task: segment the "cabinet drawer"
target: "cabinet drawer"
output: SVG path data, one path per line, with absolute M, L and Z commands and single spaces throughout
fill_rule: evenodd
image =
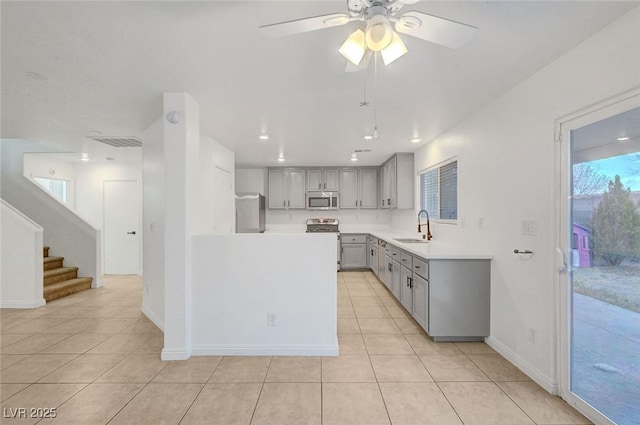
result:
M 413 258 L 413 271 L 420 276 L 428 280 L 428 262 L 422 260 L 418 258 Z
M 405 252 L 401 252 L 401 262 L 402 266 L 412 269 L 412 261 L 413 259 L 411 255 Z
M 343 244 L 363 244 L 367 243 L 367 235 L 363 234 L 342 234 L 341 236 L 341 240 Z
M 400 249 L 394 246 L 392 246 L 392 253 L 391 255 L 394 260 L 399 262 L 401 258 L 401 253 Z

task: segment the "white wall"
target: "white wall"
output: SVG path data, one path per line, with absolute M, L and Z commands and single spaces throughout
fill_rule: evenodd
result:
M 235 233 L 235 227 L 235 154 L 221 144 L 210 138 L 201 137 L 199 151 L 199 185 L 200 195 L 198 199 L 196 233 Z
M 68 190 L 68 205 L 73 209 L 75 206 L 75 175 L 72 162 L 51 158 L 48 153 L 29 153 L 24 155 L 24 169 L 23 173 L 25 177 L 32 179 L 36 177 L 69 181 Z
M 526 372 L 547 390 L 555 392 L 557 383 L 556 346 L 556 309 L 558 293 L 555 287 L 556 267 L 553 253 L 557 238 L 554 220 L 556 213 L 554 194 L 555 153 L 554 126 L 557 119 L 640 85 L 640 7 L 636 9 L 593 36 L 417 152 L 415 159 L 416 172 L 454 156 L 458 158 L 458 181 L 459 225 L 435 225 L 432 230 L 435 239 L 493 252 L 490 344 Z M 521 220 L 535 220 L 539 225 L 539 235 L 523 236 L 520 230 Z M 413 225 L 405 213 L 394 213 L 391 222 L 399 229 L 410 231 Z M 515 248 L 532 250 L 535 254 L 528 261 L 512 253 Z M 528 340 L 530 329 L 536 333 L 535 345 Z
M 302 234 L 260 234 L 198 235 L 193 237 L 193 326 L 192 349 L 194 355 L 337 355 L 337 279 L 335 271 L 335 236 L 328 234 Z M 276 326 L 267 326 L 268 313 L 276 314 Z
M 302 230 L 306 228 L 305 221 L 310 218 L 322 218 L 327 217 L 340 219 L 340 224 L 347 225 L 368 225 L 376 227 L 389 226 L 391 214 L 389 210 L 383 210 L 379 209 L 371 210 L 364 209 L 360 210 L 342 209 L 330 211 L 290 210 L 271 210 L 267 208 L 265 218 L 267 231 L 292 230 Z M 235 184 L 237 193 L 246 192 L 258 192 L 268 196 L 268 174 L 266 168 L 242 169 L 238 168 L 236 172 Z
M 140 192 L 140 199 L 142 199 L 142 166 L 139 162 L 103 163 L 81 162 L 83 163 L 73 163 L 72 175 L 75 180 L 76 192 L 75 211 L 95 228 L 104 230 L 104 182 L 109 181 L 137 181 Z M 142 258 L 142 205 L 138 205 L 140 213 L 139 219 L 138 234 L 140 258 Z M 104 245 L 103 247 L 102 266 L 104 271 Z M 141 274 L 143 265 L 140 264 L 139 274 Z
M 165 243 L 164 206 L 165 202 L 164 181 L 164 141 L 163 118 L 160 118 L 143 132 L 143 159 L 142 163 L 143 175 L 143 296 L 143 313 L 161 329 L 164 329 L 165 277 Z
M 44 228 L 44 244 L 51 247 L 50 255 L 57 256 L 64 256 L 66 263 L 79 267 L 78 276 L 93 277 L 92 287 L 101 286 L 102 269 L 101 264 L 101 232 L 88 223 L 67 206 L 57 200 L 45 190 L 31 180 L 24 177 L 23 157 L 25 153 L 42 152 L 48 149 L 36 143 L 15 139 L 3 139 L 1 144 L 2 154 L 2 166 L 1 193 L 3 198 L 21 212 Z
M 1 223 L 0 230 L 0 308 L 35 308 L 46 304 L 43 295 L 43 229 L 36 223 L 29 219 L 3 200 L 1 201 L 0 219 Z

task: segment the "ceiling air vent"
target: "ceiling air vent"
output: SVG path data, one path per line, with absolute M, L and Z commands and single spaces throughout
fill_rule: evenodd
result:
M 117 148 L 124 147 L 141 147 L 142 143 L 141 139 L 134 137 L 88 137 L 91 139 Z

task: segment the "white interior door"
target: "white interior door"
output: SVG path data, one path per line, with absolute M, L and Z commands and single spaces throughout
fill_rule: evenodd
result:
M 141 238 L 139 226 L 139 189 L 137 181 L 104 181 L 104 224 L 103 228 L 104 248 L 104 274 L 140 274 L 140 242 Z

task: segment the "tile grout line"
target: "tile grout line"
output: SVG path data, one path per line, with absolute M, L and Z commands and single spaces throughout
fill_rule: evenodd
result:
M 263 378 L 263 379 L 260 391 L 256 400 L 256 402 L 254 408 L 252 412 L 251 418 L 249 422 L 249 425 L 253 422 L 254 417 L 257 410 L 257 407 L 265 385 L 267 375 L 268 375 L 271 365 L 273 361 L 273 356 L 270 356 L 269 366 L 268 364 L 267 369 L 267 370 Z

